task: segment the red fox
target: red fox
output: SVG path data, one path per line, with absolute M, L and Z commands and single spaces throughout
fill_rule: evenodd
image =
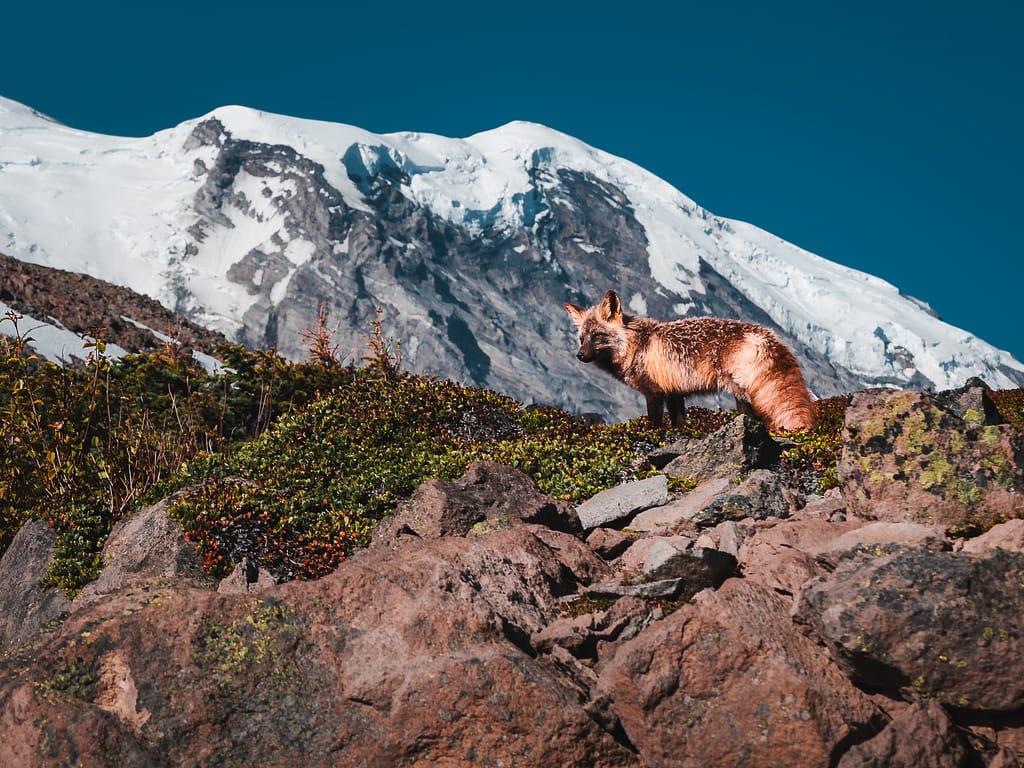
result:
M 646 397 L 648 418 L 653 425 L 661 426 L 666 403 L 673 426 L 682 426 L 685 413 L 684 395 L 727 391 L 735 396 L 738 410 L 759 417 L 770 431 L 810 430 L 816 426 L 816 414 L 795 357 L 768 328 L 756 324 L 712 318 L 699 318 L 662 322 L 624 314 L 617 294 L 609 289 L 598 306 L 586 308 L 567 303 L 563 305 L 579 330 L 580 348 L 576 356 L 580 361 L 597 365 Z

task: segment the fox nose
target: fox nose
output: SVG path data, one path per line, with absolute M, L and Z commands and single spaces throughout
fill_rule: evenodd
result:
M 583 362 L 590 362 L 590 356 L 582 349 L 577 352 L 576 356 L 579 361 Z

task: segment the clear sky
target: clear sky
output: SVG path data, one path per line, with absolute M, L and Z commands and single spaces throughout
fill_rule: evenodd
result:
M 1024 210 L 1024 3 L 1007 1 L 861 0 L 857 2 L 704 0 L 601 2 L 382 1 L 143 3 L 8 3 L 4 11 L 0 92 L 79 129 L 128 136 L 147 135 L 231 103 L 294 116 L 348 123 L 376 132 L 419 131 L 462 137 L 518 119 L 543 123 L 647 168 L 717 215 L 748 221 L 828 259 L 878 275 L 929 304 L 945 319 L 1024 360 Z

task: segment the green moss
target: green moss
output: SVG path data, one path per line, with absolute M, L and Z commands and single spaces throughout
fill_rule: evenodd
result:
M 975 409 L 967 409 L 963 416 L 963 420 L 968 424 L 978 426 L 984 424 L 986 418 L 984 413 Z
M 926 467 L 921 473 L 918 480 L 922 487 L 927 490 L 937 487 L 946 487 L 954 478 L 954 468 L 943 455 L 937 452 L 933 452 L 925 457 Z
M 561 611 L 561 617 L 574 618 L 594 613 L 606 611 L 614 605 L 620 598 L 617 596 L 604 596 L 600 597 L 580 596 L 564 604 Z
M 961 455 L 969 446 L 964 434 L 958 431 L 952 431 L 945 433 L 948 435 L 949 443 L 949 450 L 952 455 L 957 456 Z
M 980 437 L 982 442 L 987 445 L 992 445 L 1000 441 L 1002 437 L 1002 431 L 999 426 L 992 425 L 984 428 L 981 433 Z
M 61 663 L 52 674 L 43 680 L 34 683 L 34 689 L 37 695 L 51 705 L 73 701 L 87 702 L 91 701 L 93 689 L 98 679 L 98 675 L 92 665 L 79 661 Z
M 930 433 L 932 420 L 928 418 L 929 411 L 911 413 L 905 420 L 904 445 L 906 455 L 919 455 L 924 448 L 926 436 Z
M 199 628 L 194 643 L 193 659 L 198 666 L 209 674 L 220 687 L 230 687 L 238 680 L 260 679 L 277 689 L 288 688 L 298 679 L 296 663 L 290 652 L 302 630 L 295 612 L 290 608 L 277 604 L 268 604 L 261 600 L 254 600 L 251 605 L 251 611 L 241 619 L 223 623 L 207 619 Z

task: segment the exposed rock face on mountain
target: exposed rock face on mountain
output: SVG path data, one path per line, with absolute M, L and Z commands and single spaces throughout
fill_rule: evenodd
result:
M 789 486 L 760 426 L 743 417 L 706 439 L 670 449 L 666 471 L 689 478 L 685 456 L 698 456 L 696 488 L 672 493 L 663 476 L 617 486 L 575 510 L 542 495 L 526 476 L 499 465 L 480 462 L 455 482 L 428 481 L 380 528 L 372 544 L 322 580 L 279 584 L 243 565 L 219 586 L 209 582 L 162 504 L 121 522 L 107 541 L 102 576 L 70 604 L 38 585 L 53 549 L 46 527 L 26 524 L 0 563 L 4 623 L 0 623 L 0 765 L 154 766 L 248 764 L 279 766 L 509 765 L 530 766 L 1020 766 L 1024 761 L 1021 583 L 1024 579 L 1024 519 L 1009 520 L 968 541 L 950 539 L 949 530 L 973 516 L 951 484 L 928 484 L 930 519 L 922 519 L 916 505 L 870 504 L 880 486 L 903 480 L 851 471 L 824 497 Z M 915 441 L 957 464 L 959 474 L 983 479 L 991 461 L 983 409 L 957 410 L 964 397 L 985 398 L 969 391 L 949 396 L 865 393 L 847 415 L 845 452 L 870 433 L 870 453 L 914 458 L 904 431 L 872 428 L 873 415 L 914 407 L 935 415 L 914 428 Z M 1012 481 L 1002 489 L 1021 497 L 1022 454 L 1010 453 Z M 720 473 L 703 472 L 717 454 Z M 736 461 L 738 445 L 754 462 Z

